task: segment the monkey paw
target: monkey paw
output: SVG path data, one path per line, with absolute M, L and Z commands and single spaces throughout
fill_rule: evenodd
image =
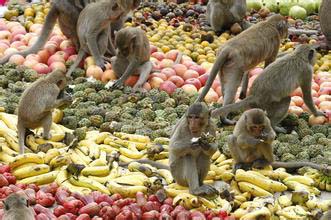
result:
M 218 195 L 219 195 L 219 193 L 213 186 L 209 185 L 203 185 L 201 186 L 197 189 L 195 190 L 194 195 L 201 196 L 210 197 L 214 197 Z
M 252 164 L 244 163 L 238 163 L 234 165 L 234 169 L 233 169 L 235 174 L 236 170 L 241 169 L 245 170 L 246 171 L 250 169 L 251 165 Z
M 287 132 L 287 130 L 285 128 L 277 126 L 275 126 L 274 129 L 274 131 L 278 133 L 282 133 L 286 134 Z
M 252 167 L 258 169 L 262 169 L 268 165 L 269 165 L 268 161 L 267 161 L 263 159 L 258 159 L 254 161 Z
M 43 135 L 43 139 L 48 140 L 50 140 L 52 136 L 51 135 L 50 133 L 46 134 L 45 132 Z
M 231 119 L 221 117 L 221 120 L 222 124 L 227 125 L 235 125 L 236 123 L 236 121 L 234 120 L 229 120 Z
M 122 81 L 120 80 L 119 80 L 115 81 L 115 83 L 109 88 L 112 89 L 118 89 L 122 87 L 123 85 Z

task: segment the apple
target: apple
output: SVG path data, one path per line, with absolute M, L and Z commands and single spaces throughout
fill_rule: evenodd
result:
M 39 62 L 44 63 L 46 64 L 50 56 L 50 53 L 45 49 L 41 50 L 36 54 L 39 56 Z
M 20 41 L 16 41 L 12 43 L 11 46 L 12 48 L 16 48 L 17 49 L 21 46 L 25 46 L 23 42 Z
M 54 55 L 50 56 L 47 62 L 48 65 L 51 65 L 52 63 L 57 61 L 60 62 L 64 63 L 65 61 L 65 60 L 61 55 L 57 54 L 52 54 Z
M 165 55 L 165 58 L 168 59 L 173 60 L 171 61 L 175 61 L 177 58 L 179 51 L 177 50 L 172 50 L 168 51 Z
M 40 63 L 35 64 L 32 68 L 33 69 L 40 74 L 46 74 L 50 72 L 51 72 L 51 68 L 49 68 L 46 64 Z
M 158 77 L 154 77 L 152 78 L 148 81 L 150 84 L 152 88 L 159 88 L 160 86 L 160 85 L 165 81 Z
M 64 40 L 66 39 L 62 36 L 58 35 L 55 35 L 51 37 L 49 41 L 54 41 L 58 44 L 56 45 L 60 45 L 61 44 L 63 40 Z
M 174 65 L 174 61 L 170 60 L 172 59 L 166 59 L 166 58 L 162 60 L 159 64 L 161 68 L 172 67 Z
M 152 45 L 150 45 L 150 54 L 152 54 L 158 51 L 158 48 L 156 46 Z
M 37 63 L 38 65 L 38 61 L 32 59 L 28 60 L 26 58 L 23 64 L 25 66 L 29 68 L 33 68 L 33 65 L 34 67 Z
M 181 77 L 183 77 L 185 72 L 187 71 L 187 67 L 185 65 L 181 64 L 176 64 L 172 66 L 172 67 L 176 72 L 177 75 Z
M 152 73 L 151 73 L 148 78 L 149 79 L 153 78 L 154 77 L 158 77 L 162 79 L 163 81 L 167 80 L 167 77 L 164 73 L 160 72 L 162 73 L 156 72 Z
M 23 44 L 26 45 L 26 43 L 22 40 L 24 39 L 24 35 L 22 34 L 18 34 L 16 35 L 11 38 L 11 42 L 19 41 Z
M 192 96 L 196 94 L 197 94 L 198 90 L 197 89 L 194 85 L 190 84 L 185 84 L 187 85 L 184 85 L 181 87 L 184 91 L 186 93 L 190 96 Z
M 44 47 L 52 56 L 57 50 L 57 46 L 56 43 L 48 42 L 47 42 Z
M 200 66 L 198 65 L 191 65 L 189 68 L 189 69 L 194 70 L 199 73 L 200 76 L 206 73 L 206 70 Z
M 52 62 L 50 66 L 48 67 L 50 67 L 52 71 L 56 69 L 63 70 L 61 71 L 66 72 L 66 67 L 64 63 L 63 62 L 55 61 L 56 62 Z
M 68 54 L 63 51 L 58 51 L 53 55 L 59 55 L 63 57 L 65 61 L 66 60 L 67 60 L 69 56 Z
M 165 54 L 162 52 L 155 52 L 151 54 L 151 57 L 153 57 L 160 61 L 164 59 L 165 58 Z
M 162 69 L 161 72 L 162 73 L 166 75 L 167 79 L 171 77 L 172 76 L 176 75 L 176 71 L 173 69 L 169 67 Z
M 59 46 L 61 50 L 63 50 L 69 47 L 74 47 L 73 43 L 69 40 L 63 40 L 60 44 Z
M 209 74 L 205 73 L 205 74 L 199 76 L 198 78 L 200 81 L 203 87 L 207 81 L 209 77 Z
M 180 86 L 184 85 L 184 81 L 180 76 L 176 75 L 169 77 L 168 80 L 173 82 L 177 87 L 182 87 Z
M 11 31 L 3 30 L 5 31 L 0 31 L 0 39 L 6 39 L 10 40 L 12 36 L 10 32 Z
M 177 89 L 177 86 L 171 81 L 167 80 L 163 82 L 160 85 L 159 89 L 165 91 L 170 95 Z
M 75 47 L 68 47 L 62 50 L 68 55 L 68 57 L 72 55 L 76 54 L 76 51 Z
M 183 79 L 186 80 L 192 78 L 197 78 L 199 77 L 199 73 L 194 70 L 187 69 L 189 70 L 185 71 L 184 76 L 183 74 Z
M 195 78 L 188 78 L 190 79 L 185 80 L 184 84 L 190 84 L 194 85 L 197 89 L 198 90 L 200 89 L 202 85 L 199 79 Z
M 11 63 L 13 63 L 17 65 L 21 65 L 25 62 L 25 58 L 21 55 L 17 54 L 15 54 L 10 57 L 8 62 Z

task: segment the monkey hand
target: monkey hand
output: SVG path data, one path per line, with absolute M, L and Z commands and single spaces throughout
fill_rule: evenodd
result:
M 317 111 L 315 115 L 316 116 L 323 116 L 327 118 L 328 118 L 328 117 L 326 113 L 322 111 Z
M 116 80 L 114 84 L 109 88 L 113 89 L 118 89 L 122 87 L 123 86 L 123 82 L 119 79 L 120 80 Z
M 63 100 L 65 103 L 66 104 L 70 104 L 74 101 L 73 100 L 72 96 L 68 95 L 64 97 Z
M 196 150 L 200 149 L 200 145 L 199 141 L 196 141 L 191 143 L 191 148 L 192 150 Z

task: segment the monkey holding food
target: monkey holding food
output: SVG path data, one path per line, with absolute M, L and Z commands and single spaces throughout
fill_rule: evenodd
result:
M 321 29 L 323 33 L 325 36 L 328 49 L 331 49 L 331 13 L 330 15 L 331 7 L 331 0 L 322 0 L 319 13 L 320 19 L 320 23 Z
M 50 130 L 52 122 L 52 110 L 61 106 L 72 102 L 72 98 L 69 96 L 59 97 L 61 91 L 66 87 L 67 81 L 65 73 L 59 70 L 56 70 L 41 78 L 31 84 L 23 93 L 19 102 L 18 109 L 18 121 L 17 125 L 19 141 L 20 150 L 20 154 L 24 153 L 24 148 L 25 134 L 27 129 L 34 129 L 43 126 L 43 139 L 51 139 Z
M 229 0 L 231 1 L 225 0 L 227 1 L 221 0 L 209 0 L 207 6 L 206 13 L 207 21 L 216 32 L 220 32 L 225 29 L 229 29 L 233 24 L 238 23 L 243 25 L 244 27 L 244 23 L 243 19 L 246 13 L 247 8 L 246 1 L 247 0 Z
M 115 37 L 115 44 L 117 49 L 117 53 L 115 57 L 112 57 L 111 62 L 113 70 L 115 74 L 119 79 L 110 87 L 114 89 L 118 88 L 123 85 L 125 81 L 129 76 L 134 75 L 139 75 L 139 78 L 133 88 L 135 90 L 141 89 L 143 85 L 147 80 L 151 71 L 153 66 L 150 60 L 150 47 L 148 39 L 144 31 L 139 28 L 133 27 L 130 27 L 119 30 L 116 34 Z M 111 82 L 105 86 L 109 87 L 112 82 Z
M 312 99 L 311 86 L 313 71 L 313 66 L 315 62 L 315 51 L 311 45 L 307 44 L 303 44 L 296 47 L 294 51 L 278 59 L 267 67 L 254 81 L 247 97 L 243 100 L 233 104 L 228 105 L 212 111 L 212 117 L 216 117 L 220 115 L 224 116 L 231 112 L 238 111 L 243 111 L 254 107 L 266 110 L 271 122 L 273 129 L 277 132 L 286 133 L 286 129 L 277 126 L 286 116 L 288 111 L 291 99 L 290 95 L 299 85 L 303 93 L 303 100 L 313 115 L 318 116 L 325 116 L 325 113 L 317 110 Z
M 208 79 L 201 93 L 196 101 L 201 103 L 209 90 L 217 74 L 218 74 L 221 82 L 222 93 L 224 97 L 223 105 L 225 106 L 234 102 L 237 90 L 241 82 L 243 77 L 248 78 L 247 71 L 263 61 L 265 61 L 265 66 L 267 66 L 276 59 L 281 40 L 287 36 L 288 25 L 286 19 L 282 16 L 277 14 L 269 17 L 266 21 L 262 21 L 246 30 L 228 41 L 222 46 L 218 52 L 218 56 L 212 68 Z M 245 98 L 248 83 L 245 79 L 242 87 L 241 98 Z M 223 114 L 221 119 L 224 124 L 233 124 L 236 122 L 227 119 L 227 114 Z
M 322 165 L 309 162 L 275 162 L 273 154 L 272 143 L 276 136 L 274 130 L 272 129 L 270 121 L 265 112 L 262 109 L 254 108 L 244 112 L 239 119 L 234 129 L 233 134 L 228 137 L 228 144 L 232 158 L 234 159 L 234 171 L 240 169 L 249 170 L 251 167 L 261 169 L 269 165 L 270 165 L 274 168 L 282 167 L 288 169 L 296 169 L 307 166 L 320 170 L 331 170 L 331 167 L 325 167 Z
M 2 220 L 34 220 L 34 213 L 33 209 L 29 206 L 27 198 L 23 195 L 16 193 L 12 193 L 3 201 L 4 205 L 4 216 L 3 214 Z

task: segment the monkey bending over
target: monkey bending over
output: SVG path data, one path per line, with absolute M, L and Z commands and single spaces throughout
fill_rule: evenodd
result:
M 247 71 L 263 61 L 265 61 L 265 66 L 267 66 L 274 61 L 278 53 L 280 43 L 281 39 L 286 37 L 288 27 L 287 22 L 283 16 L 277 14 L 272 16 L 271 16 L 265 21 L 260 22 L 241 33 L 228 41 L 220 48 L 218 56 L 211 70 L 210 75 L 202 92 L 198 97 L 197 102 L 203 101 L 203 100 L 210 88 L 218 72 L 221 81 L 222 93 L 224 97 L 224 101 L 223 105 L 225 106 L 234 102 L 235 96 L 243 77 L 248 77 Z M 226 118 L 227 114 L 223 114 L 221 119 L 224 124 L 234 124 L 234 122 Z M 246 94 L 247 84 L 242 86 L 241 98 L 244 98 Z
M 108 45 L 110 42 L 110 32 L 109 28 L 112 21 L 116 21 L 124 12 L 124 10 L 128 7 L 125 1 L 107 0 L 104 0 L 88 4 L 81 12 L 77 22 L 77 32 L 79 39 L 80 47 L 77 58 L 68 71 L 67 76 L 70 76 L 74 70 L 79 64 L 86 54 L 90 52 L 94 58 L 97 65 L 104 70 L 106 66 L 102 57 L 105 53 Z
M 25 134 L 27 129 L 34 129 L 43 126 L 43 138 L 48 139 L 51 137 L 50 132 L 52 121 L 52 110 L 61 106 L 72 102 L 72 98 L 70 96 L 66 96 L 59 98 L 60 92 L 66 87 L 67 81 L 65 73 L 59 70 L 56 70 L 44 77 L 39 79 L 30 85 L 23 93 L 19 102 L 18 111 L 18 121 L 17 125 L 20 150 L 20 154 L 24 153 L 24 148 Z
M 307 44 L 298 45 L 294 51 L 278 59 L 267 67 L 256 79 L 253 83 L 248 96 L 243 100 L 233 104 L 222 107 L 213 111 L 211 116 L 216 117 L 220 115 L 226 115 L 231 112 L 236 111 L 242 111 L 254 107 L 260 108 L 266 110 L 270 119 L 273 129 L 277 132 L 286 133 L 285 129 L 277 126 L 286 116 L 288 111 L 291 99 L 290 95 L 299 85 L 303 93 L 303 98 L 304 102 L 312 113 L 316 116 L 325 116 L 325 113 L 317 110 L 314 104 L 311 93 L 311 86 L 313 70 L 313 66 L 315 62 L 315 51 L 311 45 Z
M 287 169 L 294 170 L 302 167 L 307 166 L 320 170 L 331 170 L 331 167 L 325 167 L 321 165 L 309 162 L 275 162 L 273 154 L 272 143 L 276 136 L 274 130 L 272 129 L 270 121 L 265 112 L 262 109 L 254 108 L 244 112 L 239 119 L 234 129 L 233 134 L 228 137 L 228 144 L 232 157 L 234 160 L 234 171 L 238 169 L 242 169 L 246 170 L 252 167 L 260 169 L 270 164 L 274 168 L 282 167 Z
M 331 7 L 331 0 L 323 0 L 321 4 L 319 12 L 321 29 L 322 31 L 325 36 L 328 49 L 331 49 L 331 13 L 330 15 Z
M 119 79 L 110 87 L 112 88 L 118 88 L 123 85 L 125 81 L 129 76 L 134 75 L 140 75 L 138 80 L 133 88 L 135 90 L 141 89 L 142 85 L 146 82 L 148 78 L 153 66 L 150 60 L 150 47 L 148 39 L 144 31 L 139 28 L 128 27 L 130 28 L 122 29 L 116 33 L 115 38 L 115 43 L 117 50 L 117 55 L 111 59 L 111 63 L 115 74 Z M 111 82 L 105 86 L 109 87 L 112 82 Z
M 4 205 L 4 214 L 2 220 L 34 220 L 34 213 L 33 209 L 29 206 L 27 198 L 17 193 L 12 193 L 3 201 Z
M 246 25 L 243 20 L 244 17 L 247 9 L 246 0 L 232 0 L 228 1 L 220 0 L 210 0 L 207 5 L 206 15 L 207 17 L 207 21 L 216 32 L 220 32 L 225 29 L 229 29 L 233 24 L 238 23 L 242 25 L 240 26 L 244 26 Z

